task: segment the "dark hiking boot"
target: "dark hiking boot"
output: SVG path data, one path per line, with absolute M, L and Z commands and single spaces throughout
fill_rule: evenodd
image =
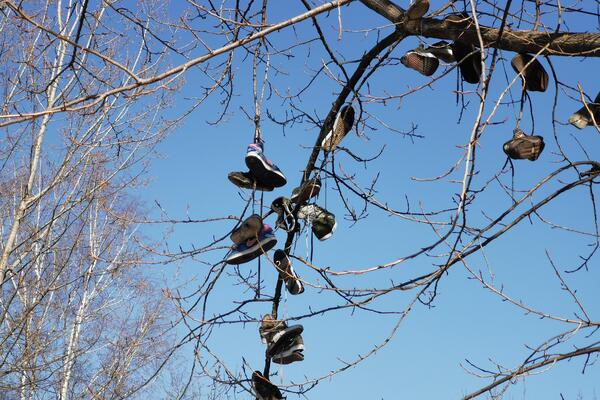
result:
M 518 54 L 512 59 L 511 64 L 516 73 L 520 75 L 523 81 L 523 85 L 527 91 L 537 91 L 542 92 L 546 91 L 548 84 L 548 75 L 541 63 L 531 55 L 523 53 Z
M 519 128 L 515 128 L 513 135 L 513 139 L 507 142 L 503 145 L 503 149 L 507 156 L 512 159 L 527 159 L 531 161 L 537 160 L 545 146 L 543 139 L 543 137 L 535 135 L 530 136 L 526 135 Z
M 471 44 L 464 43 L 456 40 L 452 45 L 452 51 L 455 58 L 459 65 L 461 75 L 466 82 L 473 84 L 479 83 L 481 75 L 481 52 L 478 50 Z

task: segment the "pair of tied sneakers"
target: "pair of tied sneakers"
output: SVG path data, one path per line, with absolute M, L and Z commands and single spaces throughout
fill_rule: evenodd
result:
M 309 204 L 301 207 L 298 212 L 298 218 L 306 221 L 311 227 L 313 234 L 321 241 L 329 239 L 333 234 L 337 228 L 337 224 L 334 214 L 315 204 Z
M 579 129 L 583 129 L 589 125 L 594 126 L 594 121 L 596 125 L 600 125 L 600 94 L 599 92 L 593 103 L 587 103 L 581 108 L 570 116 L 569 123 L 578 128 Z
M 258 371 L 254 371 L 252 375 L 252 384 L 259 400 L 276 400 L 283 399 L 282 393 L 277 386 L 272 383 L 262 374 Z
M 513 132 L 513 139 L 507 142 L 503 146 L 503 150 L 508 157 L 512 159 L 527 159 L 531 161 L 537 160 L 545 146 L 543 137 L 536 135 L 526 135 L 520 128 L 515 128 Z
M 240 226 L 231 233 L 230 238 L 235 246 L 231 253 L 225 259 L 226 263 L 235 265 L 245 263 L 250 261 L 273 248 L 276 244 L 277 240 L 270 226 L 263 223 L 262 219 L 259 215 L 254 214 L 242 222 Z
M 287 289 L 290 294 L 295 295 L 300 294 L 304 292 L 304 287 L 302 282 L 299 277 L 293 269 L 291 261 L 285 251 L 279 249 L 275 251 L 273 257 L 273 261 L 276 268 L 279 273 L 280 278 L 284 281 Z
M 300 325 L 287 326 L 285 322 L 280 320 L 275 320 L 269 313 L 263 317 L 259 331 L 263 343 L 267 344 L 267 348 L 266 353 L 268 357 L 272 358 L 272 361 L 278 364 L 289 364 L 295 362 L 304 360 L 304 344 L 301 335 L 304 326 Z
M 286 178 L 276 165 L 265 157 L 262 143 L 253 143 L 248 145 L 245 162 L 249 170 L 248 172 L 242 172 L 240 171 L 229 173 L 228 178 L 232 183 L 241 188 L 248 189 L 266 191 L 272 191 L 274 188 L 284 186 L 287 182 Z

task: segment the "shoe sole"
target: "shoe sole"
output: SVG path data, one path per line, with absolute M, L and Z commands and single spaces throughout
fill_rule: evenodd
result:
M 267 355 L 270 357 L 280 352 L 282 346 L 290 340 L 299 335 L 303 332 L 303 325 L 294 325 L 283 330 L 279 332 L 273 337 L 273 341 L 271 346 L 267 350 Z
M 251 247 L 241 252 L 234 253 L 225 260 L 226 264 L 237 265 L 245 263 L 250 261 L 267 252 L 271 249 L 276 245 L 277 241 L 276 237 L 272 236 L 262 241 L 257 243 Z
M 282 173 L 275 170 L 269 165 L 264 160 L 257 152 L 249 152 L 246 156 L 245 161 L 247 166 L 255 178 L 264 185 L 269 186 L 280 187 L 284 186 L 287 182 L 285 177 Z

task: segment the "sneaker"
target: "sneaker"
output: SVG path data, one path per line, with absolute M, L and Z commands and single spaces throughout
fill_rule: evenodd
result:
M 250 172 L 244 172 L 239 171 L 235 172 L 228 173 L 228 179 L 235 185 L 243 189 L 247 189 L 263 191 L 272 191 L 274 188 L 274 186 L 265 185 L 260 182 L 254 178 Z
M 403 65 L 407 67 L 415 70 L 423 75 L 428 76 L 433 75 L 439 66 L 439 62 L 438 58 L 431 53 L 425 51 L 425 50 L 421 45 L 416 49 L 408 52 L 403 56 L 401 57 L 400 61 Z
M 456 60 L 453 54 L 451 46 L 448 42 L 444 41 L 440 41 L 428 46 L 425 50 L 426 52 L 432 54 L 439 59 L 448 64 L 456 62 Z
M 270 226 L 265 224 L 262 229 L 258 238 L 252 238 L 243 243 L 236 245 L 235 248 L 225 260 L 226 264 L 232 264 L 236 265 L 248 262 L 272 249 L 276 245 L 277 240 Z
M 407 10 L 406 15 L 407 20 L 413 20 L 422 18 L 426 14 L 429 9 L 429 0 L 414 0 Z
M 291 202 L 288 198 L 284 197 L 278 197 L 272 202 L 271 206 L 271 210 L 273 211 L 278 215 L 276 223 L 276 226 L 282 229 L 287 232 L 292 232 L 296 226 L 295 219 L 292 213 L 292 209 Z
M 304 360 L 304 356 L 303 352 L 304 348 L 303 336 L 299 335 L 290 340 L 289 344 L 279 352 L 273 355 L 272 359 L 274 363 L 281 364 L 289 364 L 295 362 Z
M 258 237 L 263 226 L 262 218 L 258 214 L 253 214 L 241 223 L 241 225 L 231 233 L 230 238 L 234 244 L 238 245 L 250 239 L 256 238 Z
M 333 151 L 339 144 L 345 135 L 351 130 L 354 123 L 355 112 L 352 106 L 348 105 L 341 108 L 337 115 L 332 128 L 321 143 L 321 147 L 326 152 Z
M 593 165 L 589 170 L 585 171 L 579 173 L 580 178 L 582 179 L 586 177 L 595 176 L 599 175 L 600 173 L 600 167 L 596 166 L 598 165 Z
M 274 400 L 283 399 L 282 393 L 279 389 L 258 371 L 254 371 L 252 375 L 252 385 L 254 389 L 259 400 Z
M 468 13 L 462 12 L 450 14 L 444 18 L 444 25 L 446 25 L 448 29 L 457 30 L 463 30 L 467 28 L 475 22 L 471 18 Z
M 303 331 L 303 325 L 294 325 L 278 331 L 275 335 L 272 336 L 272 341 L 268 344 L 267 351 L 267 356 L 271 357 L 276 354 L 278 354 L 289 349 L 292 345 L 294 338 L 300 335 Z
M 545 146 L 543 139 L 543 137 L 535 135 L 528 136 L 518 128 L 516 128 L 513 133 L 513 139 L 507 142 L 503 145 L 503 149 L 507 156 L 512 159 L 527 159 L 531 161 L 537 160 Z
M 546 91 L 548 84 L 548 74 L 538 59 L 528 54 L 523 53 L 519 53 L 512 59 L 511 64 L 516 73 L 521 74 L 524 86 L 527 91 L 537 91 L 542 92 Z
M 321 182 L 318 176 L 304 183 L 299 187 L 295 188 L 292 192 L 292 195 L 290 199 L 292 203 L 299 204 L 303 204 L 307 202 L 311 198 L 318 196 L 321 188 Z
M 267 314 L 262 317 L 261 325 L 259 328 L 259 332 L 261 339 L 264 344 L 270 344 L 273 340 L 273 336 L 278 332 L 286 328 L 287 327 L 284 321 L 280 320 L 275 320 L 271 314 Z
M 298 218 L 306 220 L 310 224 L 312 225 L 312 231 L 319 240 L 324 241 L 331 237 L 337 227 L 337 223 L 335 219 L 335 215 L 332 213 L 315 204 L 310 204 L 300 208 L 298 212 Z
M 304 292 L 304 287 L 301 281 L 298 276 L 295 272 L 293 268 L 290 260 L 286 253 L 282 250 L 279 249 L 275 251 L 273 257 L 274 263 L 279 273 L 280 277 L 284 280 L 287 289 L 290 294 L 295 295 L 300 294 Z
M 599 92 L 593 103 L 587 103 L 587 109 L 585 106 L 580 109 L 571 115 L 568 122 L 579 129 L 583 129 L 589 125 L 589 124 L 593 124 L 592 115 L 597 124 L 600 124 L 600 94 Z
M 459 67 L 461 75 L 466 82 L 473 84 L 479 83 L 481 75 L 481 52 L 478 50 L 471 44 L 464 43 L 456 40 L 452 45 L 452 52 L 457 62 L 459 62 Z
M 259 182 L 266 186 L 279 187 L 284 186 L 287 182 L 283 173 L 269 160 L 264 156 L 262 144 L 253 144 L 248 145 L 245 161 L 252 175 Z

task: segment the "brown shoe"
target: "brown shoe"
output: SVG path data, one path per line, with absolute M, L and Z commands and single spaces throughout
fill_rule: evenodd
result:
M 543 137 L 535 135 L 530 136 L 526 135 L 518 128 L 516 128 L 513 133 L 513 139 L 507 142 L 503 145 L 503 149 L 509 158 L 514 159 L 527 159 L 531 161 L 537 160 L 545 146 L 543 139 Z
M 537 91 L 542 92 L 546 91 L 548 84 L 548 75 L 541 63 L 534 57 L 528 54 L 521 53 L 518 54 L 512 59 L 511 64 L 516 73 L 521 74 L 524 86 L 527 91 Z

